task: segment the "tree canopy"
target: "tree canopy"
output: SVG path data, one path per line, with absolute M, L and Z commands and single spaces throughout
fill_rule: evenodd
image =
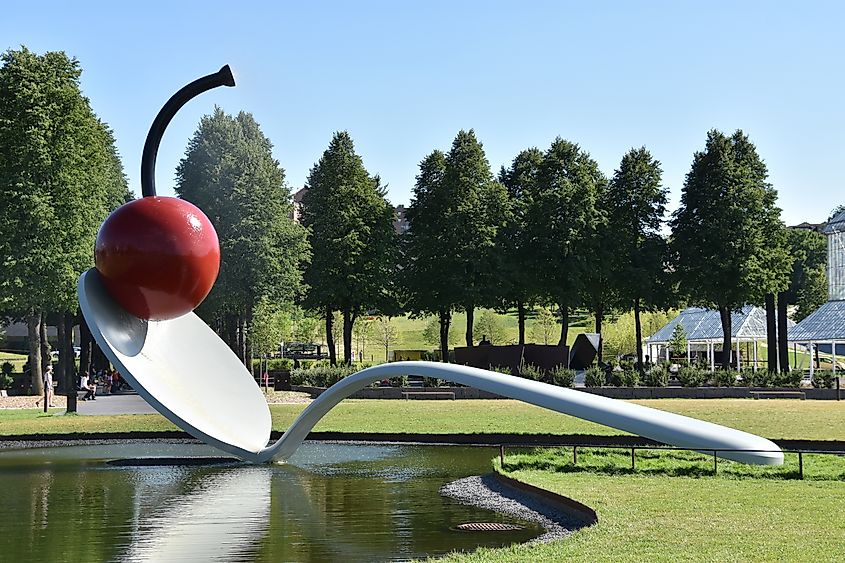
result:
M 217 231 L 221 249 L 221 267 L 217 282 L 208 297 L 196 311 L 213 324 L 246 364 L 249 360 L 249 330 L 256 305 L 264 299 L 280 304 L 292 304 L 301 289 L 301 268 L 308 255 L 304 229 L 290 219 L 292 206 L 290 191 L 284 180 L 284 171 L 272 155 L 272 146 L 251 114 L 244 112 L 232 117 L 218 107 L 213 113 L 202 118 L 177 169 L 176 194 L 196 205 L 206 213 Z
M 313 258 L 304 273 L 308 287 L 305 303 L 309 308 L 327 313 L 327 328 L 330 323 L 328 316 L 337 309 L 343 313 L 344 363 L 351 362 L 353 324 L 358 315 L 370 309 L 388 310 L 394 308 L 392 286 L 396 263 L 396 236 L 393 228 L 394 210 L 385 197 L 386 192 L 378 176 L 371 176 L 364 167 L 362 160 L 355 152 L 352 137 L 345 131 L 335 134 L 323 155 L 311 170 L 306 184 L 307 192 L 303 199 L 302 222 L 307 228 Z
M 776 201 L 776 191 L 767 180 L 767 168 L 748 137 L 739 130 L 729 137 L 714 129 L 708 133 L 704 151 L 696 152 L 682 191 L 681 204 L 672 218 L 674 266 L 682 289 L 693 304 L 719 309 L 725 337 L 723 367 L 730 368 L 731 331 L 730 313 L 748 303 L 762 304 L 765 295 L 785 289 L 788 279 L 790 260 L 784 244 L 784 231 Z

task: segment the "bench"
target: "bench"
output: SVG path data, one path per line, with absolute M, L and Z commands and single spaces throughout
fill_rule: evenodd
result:
M 750 391 L 750 395 L 755 399 L 781 398 L 788 399 L 788 398 L 805 400 L 805 393 L 801 391 Z
M 450 391 L 445 391 L 441 392 L 437 391 L 407 391 L 402 393 L 403 398 L 407 400 L 412 398 L 427 399 L 455 399 L 455 393 Z

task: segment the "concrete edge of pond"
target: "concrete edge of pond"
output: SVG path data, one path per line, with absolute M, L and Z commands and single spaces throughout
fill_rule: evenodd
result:
M 462 503 L 490 510 L 539 524 L 546 531 L 528 543 L 544 543 L 567 537 L 576 530 L 597 523 L 598 519 L 594 510 L 570 498 L 526 484 L 495 472 L 480 476 L 475 476 L 459 479 L 446 484 L 440 490 L 441 495 Z

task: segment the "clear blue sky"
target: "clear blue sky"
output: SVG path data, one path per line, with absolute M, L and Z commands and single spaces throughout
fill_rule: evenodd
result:
M 84 70 L 82 86 L 98 115 L 113 127 L 132 189 L 139 194 L 139 160 L 147 129 L 162 103 L 180 86 L 227 63 L 235 70 L 238 87 L 205 93 L 182 110 L 166 133 L 158 159 L 158 193 L 172 194 L 174 171 L 200 118 L 217 104 L 231 114 L 243 109 L 253 113 L 267 135 L 293 189 L 299 189 L 336 130 L 348 129 L 367 168 L 388 182 L 391 202 L 408 204 L 419 161 L 434 148 L 447 149 L 459 128 L 474 128 L 495 171 L 530 145 L 545 149 L 557 135 L 581 144 L 610 176 L 628 148 L 645 145 L 661 162 L 674 209 L 694 151 L 702 148 L 708 128 L 747 131 L 767 164 L 787 223 L 824 220 L 833 207 L 844 202 L 842 164 L 845 153 L 845 30 L 845 4 L 838 2 L 531 2 L 455 1 L 396 2 L 170 2 L 13 2 L 5 5 L 0 16 L 0 49 L 25 45 L 34 51 L 62 50 L 79 59 Z

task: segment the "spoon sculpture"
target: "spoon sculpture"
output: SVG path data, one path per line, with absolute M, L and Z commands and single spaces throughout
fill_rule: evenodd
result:
M 428 362 L 399 362 L 379 365 L 357 372 L 330 387 L 307 407 L 278 441 L 270 445 L 271 417 L 264 396 L 248 370 L 224 342 L 192 311 L 211 290 L 219 269 L 219 244 L 212 224 L 200 210 L 184 200 L 156 196 L 154 172 L 157 151 L 164 130 L 177 111 L 190 99 L 214 87 L 236 85 L 228 65 L 219 71 L 192 82 L 173 95 L 156 117 L 147 137 L 142 158 L 142 198 L 125 204 L 110 215 L 97 234 L 95 267 L 82 274 L 78 284 L 80 307 L 97 344 L 139 395 L 174 424 L 200 440 L 247 461 L 256 463 L 287 460 L 306 438 L 316 423 L 340 401 L 374 382 L 402 375 L 419 375 L 438 378 L 473 387 L 673 445 L 714 454 L 727 459 L 753 464 L 782 465 L 784 455 L 778 446 L 767 439 L 727 427 L 626 402 L 466 366 Z

